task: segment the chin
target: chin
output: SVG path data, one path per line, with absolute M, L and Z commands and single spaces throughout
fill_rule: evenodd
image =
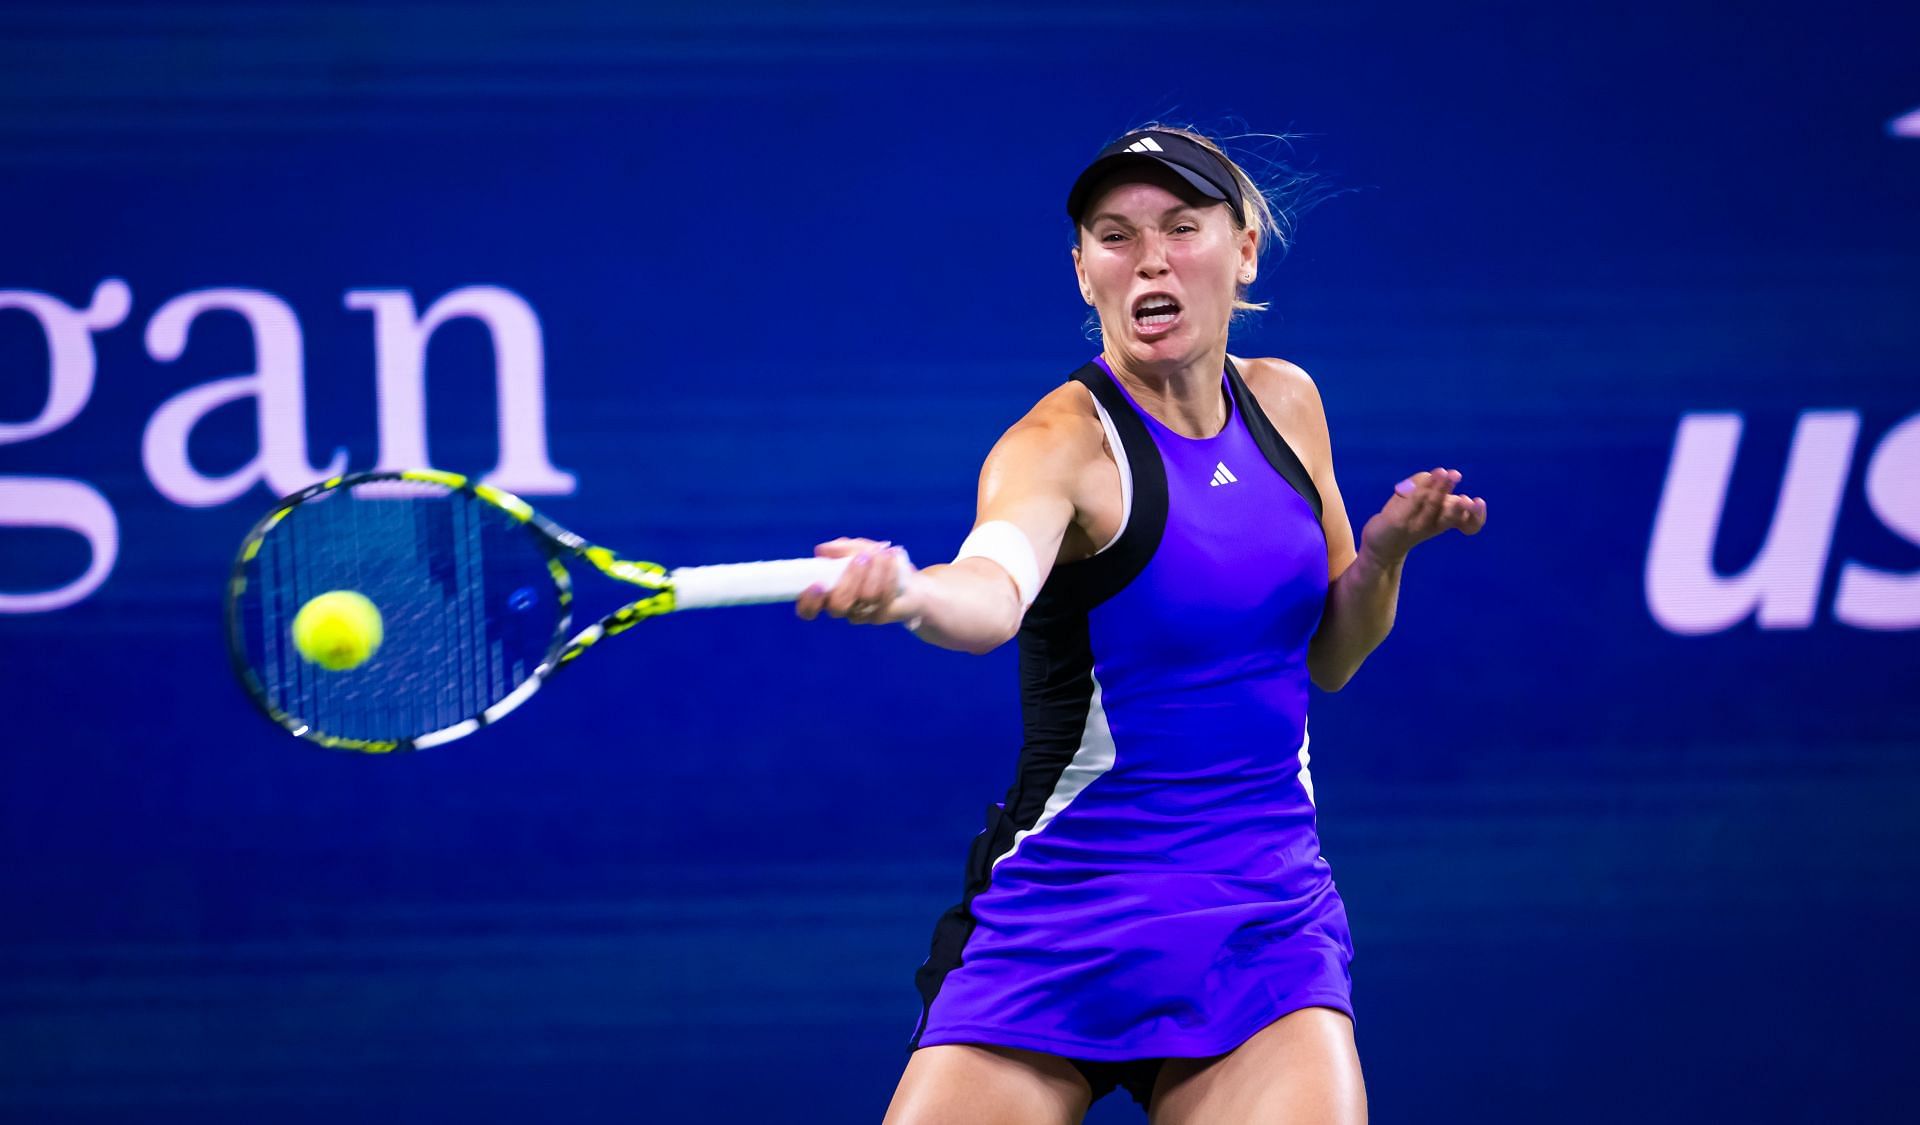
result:
M 1183 326 L 1166 335 L 1147 340 L 1131 337 L 1127 342 L 1127 350 L 1139 363 L 1178 365 L 1190 359 L 1195 350 L 1194 343 L 1190 333 Z

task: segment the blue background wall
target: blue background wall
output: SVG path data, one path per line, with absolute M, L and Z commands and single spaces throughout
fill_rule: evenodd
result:
M 0 286 L 83 306 L 103 279 L 126 280 L 130 313 L 94 339 L 98 373 L 80 413 L 52 432 L 0 446 L 0 477 L 83 480 L 114 510 L 119 554 L 104 585 L 68 608 L 0 617 L 0 1116 L 9 1120 L 308 1121 L 415 1113 L 480 1120 L 878 1121 L 919 1008 L 910 977 L 1018 751 L 1011 651 L 976 659 L 772 608 L 665 619 L 596 652 L 502 727 L 443 751 L 372 761 L 309 750 L 258 720 L 227 673 L 217 622 L 227 560 L 271 489 L 196 508 L 166 498 L 140 455 L 148 420 L 182 390 L 256 368 L 255 342 L 236 315 L 208 313 L 172 363 L 143 341 L 155 312 L 180 294 L 231 286 L 275 295 L 297 314 L 312 457 L 376 458 L 373 319 L 343 303 L 349 290 L 407 289 L 421 308 L 466 285 L 512 290 L 540 319 L 550 456 L 578 485 L 533 501 L 588 537 L 674 564 L 794 554 L 836 534 L 874 534 L 940 560 L 969 526 L 975 471 L 997 434 L 1089 354 L 1059 204 L 1074 172 L 1106 139 L 1153 117 L 1304 137 L 1264 149 L 1339 192 L 1303 216 L 1292 253 L 1267 260 L 1236 354 L 1286 356 L 1317 377 L 1356 529 L 1406 474 L 1444 463 L 1491 506 L 1486 532 L 1422 545 L 1408 564 L 1396 630 L 1346 690 L 1312 702 L 1322 837 L 1353 919 L 1358 1036 L 1377 1121 L 1904 1120 L 1920 981 L 1910 956 L 1920 874 L 1920 621 L 1862 629 L 1833 610 L 1841 568 L 1920 569 L 1911 422 L 1920 405 L 1920 144 L 1892 123 L 1920 106 L 1919 19 L 1893 5 L 1430 6 L 1409 3 L 618 7 L 563 1 L 522 9 L 442 5 L 8 6 L 0 21 Z M 1770 532 L 1795 427 L 1809 411 L 1855 416 L 1828 553 L 1805 563 L 1816 604 L 1805 623 L 1674 632 L 1651 607 L 1648 556 L 1684 419 L 1737 414 L 1744 426 L 1711 559 L 1722 575 L 1744 571 Z M 498 459 L 489 336 L 469 319 L 432 337 L 429 444 L 438 467 L 480 472 Z M 87 541 L 70 531 L 0 526 L 0 592 L 57 589 L 86 570 Z M 0 311 L 0 422 L 36 419 L 49 403 L 47 333 L 18 308 Z M 202 473 L 231 472 L 259 449 L 246 402 L 212 412 L 191 440 Z M 1119 1095 L 1088 1119 L 1139 1120 Z

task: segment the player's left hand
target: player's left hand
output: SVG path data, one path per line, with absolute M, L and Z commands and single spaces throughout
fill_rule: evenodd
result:
M 812 620 L 822 613 L 857 624 L 887 624 L 917 617 L 907 592 L 916 573 L 904 550 L 887 542 L 843 537 L 815 546 L 816 557 L 851 557 L 851 561 L 837 582 L 830 588 L 812 587 L 796 599 L 796 612 L 802 619 Z
M 1462 477 L 1460 471 L 1437 467 L 1431 471 L 1418 472 L 1400 483 L 1381 511 L 1367 521 L 1362 531 L 1362 548 L 1383 562 L 1402 561 L 1413 547 L 1453 527 L 1468 535 L 1476 534 L 1486 523 L 1487 506 L 1484 498 L 1454 494 L 1454 488 Z

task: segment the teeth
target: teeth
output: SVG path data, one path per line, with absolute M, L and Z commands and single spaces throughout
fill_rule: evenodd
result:
M 1178 304 L 1168 298 L 1150 298 L 1135 311 L 1136 322 L 1143 327 L 1157 327 L 1169 324 L 1178 316 Z

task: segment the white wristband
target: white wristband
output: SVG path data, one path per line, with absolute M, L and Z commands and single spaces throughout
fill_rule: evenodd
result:
M 1006 520 L 993 520 L 976 527 L 963 542 L 953 561 L 971 557 L 985 558 L 999 565 L 1013 580 L 1022 603 L 1022 612 L 1030 608 L 1039 593 L 1040 577 L 1036 553 L 1029 539 L 1019 527 Z

